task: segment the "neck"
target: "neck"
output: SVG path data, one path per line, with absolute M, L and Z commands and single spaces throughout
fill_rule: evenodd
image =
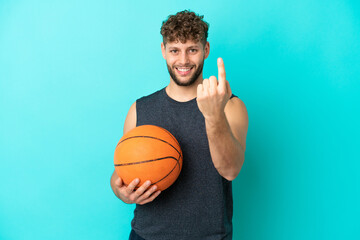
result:
M 181 86 L 177 85 L 170 77 L 170 82 L 168 86 L 167 86 L 165 90 L 169 97 L 177 101 L 182 102 L 186 102 L 196 98 L 197 94 L 197 85 L 203 82 L 202 73 L 197 80 L 190 86 Z

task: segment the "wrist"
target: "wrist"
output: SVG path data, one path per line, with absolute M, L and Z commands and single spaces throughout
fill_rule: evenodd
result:
M 214 116 L 211 118 L 206 118 L 205 121 L 206 130 L 208 135 L 208 137 L 213 136 L 218 136 L 223 134 L 229 130 L 229 126 L 225 113 L 221 114 L 217 115 L 219 116 Z
M 213 116 L 204 116 L 205 120 L 206 126 L 213 127 L 218 127 L 222 125 L 226 122 L 226 117 L 225 112 L 220 112 L 220 113 L 212 115 Z

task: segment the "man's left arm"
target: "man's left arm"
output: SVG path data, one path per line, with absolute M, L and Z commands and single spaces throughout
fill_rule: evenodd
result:
M 220 57 L 218 60 L 218 80 L 214 75 L 208 79 L 204 79 L 202 84 L 199 84 L 197 90 L 197 101 L 199 109 L 202 113 L 205 119 L 206 129 L 212 160 L 219 174 L 230 181 L 234 180 L 239 173 L 243 164 L 244 160 L 246 144 L 246 137 L 248 126 L 248 117 L 246 108 L 244 104 L 240 99 L 235 97 L 230 99 L 232 92 L 229 84 L 226 78 L 225 69 L 223 61 Z

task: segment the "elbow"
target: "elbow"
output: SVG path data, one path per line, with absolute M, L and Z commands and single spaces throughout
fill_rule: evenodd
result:
M 240 171 L 240 170 L 238 171 L 232 171 L 232 172 L 225 175 L 222 176 L 228 181 L 232 181 L 235 180 L 238 175 Z
M 223 176 L 226 180 L 231 182 L 231 181 L 235 180 L 236 176 L 232 176 L 228 175 L 230 176 Z
M 223 173 L 225 174 L 221 174 L 226 180 L 231 181 L 235 180 L 236 178 L 239 174 L 243 165 L 244 159 L 242 158 L 243 159 L 238 159 L 240 160 L 235 162 L 238 163 L 234 166 L 228 169 L 229 170 Z

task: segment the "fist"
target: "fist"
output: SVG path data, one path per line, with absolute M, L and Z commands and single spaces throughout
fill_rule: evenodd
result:
M 197 102 L 199 109 L 207 120 L 215 119 L 223 115 L 225 107 L 227 102 L 230 98 L 232 94 L 229 83 L 226 79 L 226 75 L 223 60 L 219 57 L 217 62 L 218 66 L 218 80 L 215 76 L 211 76 L 209 79 L 204 79 L 202 84 L 199 84 L 197 88 Z

